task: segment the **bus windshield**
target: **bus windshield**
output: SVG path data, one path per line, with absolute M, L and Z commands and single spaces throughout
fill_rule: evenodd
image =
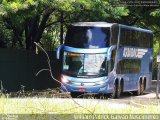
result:
M 106 58 L 106 54 L 105 53 L 101 54 L 103 53 L 95 54 L 80 54 L 68 52 L 64 52 L 63 67 L 63 74 L 64 74 L 77 77 L 86 77 L 93 76 L 91 77 L 96 76 L 94 77 L 106 76 L 107 74 Z
M 65 45 L 78 48 L 103 48 L 108 47 L 110 43 L 109 44 L 110 38 L 110 28 L 96 27 L 91 27 L 77 26 L 73 26 L 69 28 L 67 33 L 66 36 L 65 41 Z

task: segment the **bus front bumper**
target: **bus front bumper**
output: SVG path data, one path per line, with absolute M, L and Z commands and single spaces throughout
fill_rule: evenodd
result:
M 113 91 L 113 84 L 105 83 L 100 85 L 90 86 L 83 86 L 83 84 L 82 82 L 82 86 L 78 86 L 69 84 L 63 84 L 61 85 L 61 89 L 65 92 L 76 92 L 91 93 L 97 93 L 101 94 L 112 93 Z

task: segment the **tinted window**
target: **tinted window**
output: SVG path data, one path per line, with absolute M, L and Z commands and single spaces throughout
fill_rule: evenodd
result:
M 141 61 L 139 60 L 124 59 L 118 63 L 117 68 L 117 74 L 121 74 L 136 73 L 140 73 L 140 71 Z
M 80 27 L 75 26 L 71 26 L 68 30 L 65 41 L 65 45 L 73 47 L 82 48 L 104 48 L 109 46 L 110 34 L 110 28 L 98 27 L 90 27 L 78 26 Z
M 119 27 L 118 25 L 114 25 L 113 27 L 112 25 L 112 32 L 111 45 L 117 45 L 118 41 L 117 43 L 118 39 Z
M 122 46 L 134 46 L 147 48 L 151 48 L 153 47 L 152 34 L 150 33 L 143 32 L 130 29 L 125 28 L 121 28 L 120 44 Z

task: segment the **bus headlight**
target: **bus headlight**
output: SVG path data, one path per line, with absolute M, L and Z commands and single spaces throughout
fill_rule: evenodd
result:
M 61 76 L 61 79 L 62 83 L 69 83 L 69 81 L 65 76 Z

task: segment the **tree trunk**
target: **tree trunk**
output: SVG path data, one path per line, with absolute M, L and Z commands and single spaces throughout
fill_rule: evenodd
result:
M 21 48 L 23 48 L 22 39 L 23 31 L 25 30 L 20 30 L 19 32 L 18 41 Z
M 38 31 L 38 26 L 40 17 L 39 19 L 39 15 L 36 15 L 36 16 L 31 19 L 33 20 L 28 20 L 27 18 L 25 26 L 25 31 L 26 45 L 26 50 L 31 50 L 34 43 L 34 39 Z
M 42 19 L 40 23 L 40 19 L 41 19 L 39 14 L 35 15 L 31 20 L 26 20 L 25 29 L 26 45 L 26 50 L 35 50 L 36 48 L 35 44 L 33 43 L 35 42 L 39 42 L 42 37 L 42 35 L 46 27 L 46 24 L 50 16 L 53 11 L 53 9 L 48 9 L 48 11 L 47 9 L 43 15 L 42 14 Z
M 49 17 L 51 13 L 48 13 L 44 15 L 40 24 L 37 30 L 37 33 L 33 39 L 35 42 L 39 42 L 46 27 L 46 24 Z
M 60 25 L 60 44 L 63 44 L 63 34 L 64 32 L 63 28 L 64 16 L 63 18 L 64 15 L 62 10 L 61 12 Z
M 31 39 L 30 28 L 30 24 L 29 26 L 30 21 L 28 19 L 27 22 L 25 24 L 25 38 L 26 46 L 26 50 L 30 50 L 31 44 Z
M 22 30 L 19 28 L 15 27 L 14 29 L 13 27 L 13 36 L 12 47 L 15 47 L 18 40 L 20 47 L 23 47 L 22 40 L 22 38 L 23 30 Z

